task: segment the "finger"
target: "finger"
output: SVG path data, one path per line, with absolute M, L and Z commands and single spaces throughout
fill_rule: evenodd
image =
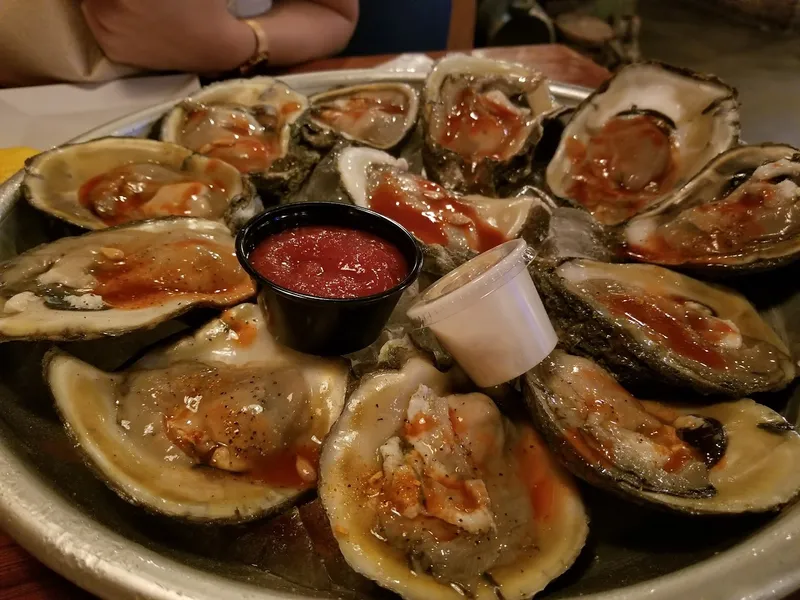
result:
M 119 56 L 114 43 L 114 36 L 94 11 L 94 5 L 98 4 L 89 0 L 85 0 L 81 4 L 81 8 L 86 22 L 96 42 L 106 57 L 115 62 L 123 62 L 125 57 Z
M 91 8 L 90 3 L 91 2 L 85 1 L 81 3 L 81 9 L 85 21 L 96 40 L 100 43 L 104 33 Z
M 110 0 L 82 0 L 81 7 L 84 17 L 95 35 L 99 33 L 110 33 L 113 29 L 109 26 L 113 21 L 113 17 L 115 13 L 115 3 Z

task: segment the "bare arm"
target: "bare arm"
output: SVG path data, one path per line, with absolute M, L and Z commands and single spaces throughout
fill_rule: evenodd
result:
M 108 57 L 117 62 L 155 70 L 179 70 L 191 72 L 216 72 L 232 69 L 244 63 L 255 52 L 256 42 L 252 29 L 226 12 L 226 0 L 82 0 L 83 12 L 94 36 Z M 277 0 L 272 11 L 256 19 L 268 34 L 272 64 L 288 65 L 336 53 L 345 47 L 353 33 L 358 17 L 358 0 Z
M 286 0 L 277 3 L 272 11 L 257 19 L 268 35 L 270 47 L 270 63 L 277 65 L 293 64 L 338 53 L 345 48 L 351 37 L 358 19 L 358 0 Z

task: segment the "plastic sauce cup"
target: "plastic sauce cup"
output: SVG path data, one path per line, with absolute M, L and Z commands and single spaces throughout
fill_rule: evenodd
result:
M 429 287 L 407 313 L 411 319 L 431 329 L 441 343 L 479 387 L 490 387 L 512 380 L 537 365 L 555 349 L 557 337 L 527 268 L 531 258 L 524 240 L 512 240 L 479 255 L 448 274 Z

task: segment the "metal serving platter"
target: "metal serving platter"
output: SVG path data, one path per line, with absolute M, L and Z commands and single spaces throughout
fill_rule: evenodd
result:
M 41 377 L 41 358 L 49 344 L 13 342 L 0 345 L 0 526 L 43 562 L 87 590 L 108 599 L 207 600 L 234 599 L 251 600 L 338 597 L 310 591 L 231 559 L 231 548 L 243 527 L 187 526 L 147 514 L 121 500 L 89 472 L 67 440 Z M 576 565 L 541 594 L 541 598 L 588 598 L 599 600 L 745 599 L 782 598 L 800 586 L 800 505 L 774 515 L 700 519 L 653 512 L 583 488 L 592 519 L 590 541 Z M 61 226 L 45 219 L 20 199 L 21 173 L 0 187 L 0 260 L 64 233 Z M 116 369 L 147 344 L 205 321 L 208 315 L 198 313 L 148 332 L 133 333 L 116 339 L 68 344 L 71 352 L 105 369 Z M 749 282 L 750 289 L 760 289 L 759 307 L 781 304 L 780 310 L 770 310 L 779 329 L 787 330 L 796 356 L 800 353 L 800 335 L 788 326 L 800 322 L 800 295 L 797 270 L 780 278 L 794 288 L 771 287 L 775 282 Z M 287 76 L 282 79 L 303 93 L 311 93 L 335 86 L 378 80 L 423 81 L 423 73 L 354 70 Z M 109 135 L 142 135 L 170 105 L 163 104 L 91 131 L 74 142 Z M 584 88 L 554 84 L 551 91 L 562 104 L 574 105 L 588 93 Z M 791 389 L 788 417 L 797 423 L 798 386 Z M 786 397 L 761 399 L 786 405 Z

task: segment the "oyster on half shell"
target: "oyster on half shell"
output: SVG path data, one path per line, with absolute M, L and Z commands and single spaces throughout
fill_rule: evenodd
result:
M 228 310 L 193 334 L 169 346 L 150 352 L 124 372 L 106 373 L 57 349 L 45 358 L 45 376 L 67 429 L 99 476 L 123 498 L 150 511 L 194 521 L 246 521 L 274 511 L 315 486 L 319 446 L 344 405 L 347 382 L 346 362 L 303 355 L 278 345 L 268 332 L 266 318 L 255 304 L 243 304 Z
M 757 392 L 781 389 L 795 378 L 796 368 L 788 348 L 745 298 L 734 291 L 708 284 L 654 265 L 612 264 L 578 259 L 564 262 L 555 269 L 533 269 L 532 273 L 563 344 L 573 353 L 589 356 L 619 376 L 626 385 L 646 386 L 667 382 L 675 386 L 688 386 L 702 393 L 740 397 Z
M 453 394 L 449 377 L 422 359 L 412 358 L 398 371 L 377 373 L 362 380 L 324 445 L 320 463 L 319 494 L 344 557 L 355 570 L 407 599 L 451 598 L 528 599 L 573 564 L 585 542 L 588 529 L 586 513 L 576 488 L 529 425 L 504 418 L 490 398 L 481 393 Z
M 320 155 L 295 141 L 297 123 L 308 105 L 308 99 L 281 82 L 268 77 L 255 77 L 250 79 L 229 80 L 210 85 L 176 105 L 162 120 L 158 134 L 160 139 L 185 146 L 196 152 L 225 161 L 250 177 L 265 201 L 277 201 L 282 195 L 293 191 L 300 185 Z
M 98 229 L 163 216 L 191 216 L 224 222 L 235 230 L 264 208 L 251 184 L 234 168 L 222 161 L 200 155 L 178 145 L 137 138 L 109 137 L 84 143 L 61 146 L 38 155 L 28 162 L 22 188 L 24 196 L 37 209 L 85 229 Z
M 800 254 L 800 151 L 788 145 L 765 144 L 736 147 L 716 157 L 691 181 L 658 207 L 633 219 L 625 225 L 622 234 L 626 254 L 637 260 L 700 271 L 720 273 L 765 270 L 781 266 L 797 259 Z
M 0 342 L 16 339 L 37 340 L 75 340 L 117 335 L 138 329 L 153 327 L 198 305 L 224 307 L 239 303 L 255 294 L 254 284 L 236 259 L 233 236 L 224 225 L 208 220 L 183 217 L 176 217 L 141 222 L 65 238 L 35 248 L 15 257 L 0 265 Z
M 800 435 L 776 412 L 749 399 L 745 399 L 706 406 L 687 404 L 683 396 L 675 406 L 639 399 L 628 392 L 606 371 L 595 362 L 557 350 L 524 377 L 524 389 L 536 424 L 554 450 L 573 473 L 591 483 L 631 498 L 682 512 L 698 514 L 730 514 L 776 510 L 796 497 L 800 491 Z
M 696 174 L 710 159 L 739 142 L 739 115 L 736 91 L 717 79 L 657 63 L 643 62 L 626 66 L 582 102 L 564 130 L 559 146 L 546 171 L 546 184 L 556 196 L 587 210 L 600 222 L 607 225 L 616 225 L 657 204 Z
M 409 230 L 422 243 L 426 258 L 426 270 L 440 274 L 451 270 L 473 256 L 511 239 L 522 236 L 526 229 L 540 217 L 544 218 L 544 202 L 533 194 L 500 199 L 474 195 L 463 196 L 446 190 L 441 186 L 407 170 L 407 163 L 378 150 L 360 147 L 341 148 L 333 158 L 330 167 L 337 173 L 339 194 L 342 198 L 359 206 L 371 209 L 398 222 Z
M 404 82 L 383 82 L 366 84 L 329 90 L 311 97 L 309 107 L 303 119 L 303 136 L 312 145 L 323 150 L 330 149 L 339 139 L 387 151 L 393 151 L 406 139 L 416 124 L 419 110 L 419 95 L 415 88 Z
M 544 118 L 555 109 L 546 78 L 542 74 L 524 66 L 481 58 L 456 55 L 439 60 L 426 80 L 423 95 L 422 122 L 424 132 L 423 158 L 427 175 L 445 187 L 463 193 L 478 193 L 495 197 L 522 185 L 531 173 L 533 151 L 542 134 Z

